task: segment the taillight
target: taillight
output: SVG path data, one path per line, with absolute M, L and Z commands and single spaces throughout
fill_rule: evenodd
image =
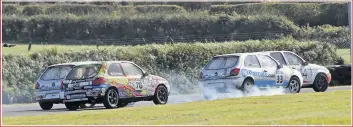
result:
M 35 89 L 39 89 L 40 86 L 38 82 L 36 82 L 35 87 Z
M 64 85 L 63 81 L 61 81 L 60 88 L 60 89 L 64 89 Z
M 92 85 L 98 85 L 106 83 L 105 82 L 104 78 L 102 77 L 100 77 L 98 78 L 93 81 L 92 80 Z
M 233 69 L 230 73 L 230 76 L 237 76 L 239 74 L 240 70 L 239 68 L 237 68 Z
M 200 72 L 199 77 L 199 79 L 202 79 L 203 78 L 203 74 L 204 73 Z

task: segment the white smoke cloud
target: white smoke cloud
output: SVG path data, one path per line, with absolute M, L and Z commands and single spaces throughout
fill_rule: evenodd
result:
M 226 91 L 225 93 L 217 92 L 215 88 L 209 87 L 201 87 L 204 85 L 200 85 L 200 86 L 202 90 L 202 94 L 208 96 L 206 97 L 210 97 L 206 100 L 212 100 L 230 98 L 238 98 L 250 96 L 269 96 L 278 95 L 282 95 L 287 93 L 286 88 L 282 87 L 269 87 L 269 86 L 261 88 L 255 87 L 257 86 L 252 87 L 252 88 L 249 93 L 245 93 L 242 91 L 238 89 L 232 88 L 226 89 Z

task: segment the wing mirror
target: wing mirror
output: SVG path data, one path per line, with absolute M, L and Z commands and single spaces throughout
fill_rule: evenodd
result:
M 304 66 L 308 65 L 308 63 L 309 62 L 305 61 L 301 64 Z
M 283 68 L 283 64 L 278 64 L 277 67 L 278 69 Z
M 144 72 L 142 77 L 145 77 L 149 75 L 149 73 L 148 72 Z

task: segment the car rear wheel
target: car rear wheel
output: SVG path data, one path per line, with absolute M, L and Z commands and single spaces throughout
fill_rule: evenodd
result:
M 39 102 L 40 107 L 44 110 L 49 110 L 53 107 L 53 103 L 47 102 Z
M 296 77 L 292 77 L 289 82 L 287 88 L 288 92 L 291 93 L 299 93 L 301 89 L 300 82 L 299 78 Z
M 166 87 L 162 85 L 158 86 L 154 95 L 153 100 L 154 104 L 158 105 L 162 105 L 167 103 L 168 99 L 168 91 Z
M 79 108 L 80 104 L 75 102 L 66 102 L 65 105 L 67 109 L 72 110 L 77 110 Z
M 240 86 L 240 90 L 241 90 L 246 94 L 251 93 L 252 90 L 254 86 L 254 82 L 250 79 L 246 79 L 243 83 L 241 87 Z
M 116 107 L 118 107 L 119 100 L 119 96 L 117 90 L 116 90 L 112 88 L 110 89 L 108 89 L 106 93 L 103 101 L 103 105 L 108 109 Z
M 313 87 L 314 91 L 319 92 L 323 92 L 327 90 L 329 84 L 328 83 L 327 77 L 323 74 L 321 73 L 319 73 L 316 77 L 314 81 Z

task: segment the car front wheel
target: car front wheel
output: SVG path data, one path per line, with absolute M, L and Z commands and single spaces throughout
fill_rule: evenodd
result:
M 319 92 L 323 92 L 327 90 L 329 84 L 328 83 L 327 77 L 323 74 L 321 73 L 319 73 L 316 77 L 314 81 L 313 87 L 314 91 Z
M 168 99 L 168 91 L 166 87 L 162 85 L 158 86 L 154 95 L 153 100 L 154 104 L 158 105 L 162 105 L 167 103 Z

